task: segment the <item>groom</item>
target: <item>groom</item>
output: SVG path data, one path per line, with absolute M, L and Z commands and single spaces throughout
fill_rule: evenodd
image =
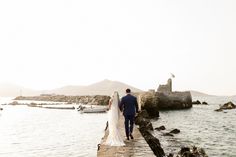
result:
M 130 89 L 126 89 L 126 93 L 127 95 L 123 97 L 122 97 L 121 101 L 119 105 L 121 111 L 123 111 L 123 114 L 125 118 L 125 128 L 127 140 L 129 140 L 129 136 L 132 140 L 133 138 L 132 134 L 133 130 L 133 127 L 134 123 L 135 113 L 138 113 L 138 107 L 137 98 L 131 95 L 131 91 Z

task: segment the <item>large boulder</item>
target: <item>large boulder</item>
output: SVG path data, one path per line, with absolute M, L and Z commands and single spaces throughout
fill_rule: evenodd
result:
M 152 118 L 157 117 L 159 117 L 159 110 L 163 110 L 182 109 L 191 108 L 192 106 L 192 100 L 191 93 L 189 92 L 172 92 L 168 93 L 152 92 L 144 92 L 146 93 L 141 93 L 138 98 L 141 109 L 145 109 Z
M 173 92 L 171 93 L 157 93 L 157 95 L 159 98 L 159 109 L 162 110 L 181 109 L 192 108 L 192 100 L 191 93 L 189 92 Z
M 225 110 L 226 109 L 235 109 L 236 107 L 236 105 L 234 103 L 230 102 L 229 102 L 227 103 L 226 103 L 222 106 L 220 108 Z
M 159 117 L 159 103 L 160 101 L 158 96 L 157 93 L 153 92 L 145 92 L 147 93 L 143 93 L 139 95 L 139 103 L 141 106 L 141 110 L 146 110 L 149 115 L 151 118 L 158 117 Z
M 231 102 L 227 102 L 229 103 L 226 103 L 222 106 L 219 107 L 221 108 L 214 110 L 218 112 L 225 110 L 231 109 L 235 109 L 236 107 L 236 105 Z

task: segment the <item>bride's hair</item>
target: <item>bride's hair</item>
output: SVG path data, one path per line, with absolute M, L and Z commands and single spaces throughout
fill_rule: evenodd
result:
M 114 91 L 111 96 L 112 100 L 114 97 L 115 96 L 117 95 L 119 98 L 119 95 L 117 91 Z

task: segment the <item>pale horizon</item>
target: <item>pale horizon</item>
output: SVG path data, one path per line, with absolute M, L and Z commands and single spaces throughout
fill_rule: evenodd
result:
M 173 90 L 194 90 L 215 95 L 236 95 L 236 66 L 235 62 L 236 54 L 236 1 L 208 0 L 190 1 L 186 0 L 174 1 L 123 1 L 96 1 L 92 0 L 84 1 L 72 1 L 52 0 L 32 1 L 24 0 L 20 1 L 11 0 L 7 1 L 0 1 L 0 70 L 1 74 L 0 83 L 4 82 L 11 83 L 35 90 L 44 90 L 57 88 L 68 85 L 88 85 L 106 79 L 122 82 L 143 90 L 156 89 L 159 84 L 165 84 L 171 73 L 176 76 L 173 80 Z

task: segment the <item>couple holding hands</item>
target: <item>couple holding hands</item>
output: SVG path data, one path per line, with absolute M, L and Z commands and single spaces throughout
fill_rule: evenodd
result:
M 135 114 L 138 113 L 138 107 L 137 98 L 132 95 L 131 96 L 131 91 L 130 89 L 126 89 L 126 96 L 122 97 L 121 102 L 120 100 L 118 92 L 115 91 L 112 96 L 109 102 L 108 121 L 109 134 L 108 136 L 105 144 L 107 145 L 114 146 L 124 146 L 125 144 L 122 137 L 120 133 L 119 126 L 119 120 L 120 112 L 123 112 L 124 117 L 125 121 L 125 131 L 127 139 L 128 141 L 130 138 L 133 139 L 133 134 L 132 136 L 134 122 Z

